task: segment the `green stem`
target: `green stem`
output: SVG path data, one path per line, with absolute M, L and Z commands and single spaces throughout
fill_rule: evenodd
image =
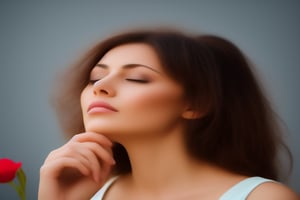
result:
M 18 186 L 14 183 L 16 182 L 12 181 L 8 183 L 10 184 L 9 185 L 13 187 L 17 192 L 18 190 Z
M 26 200 L 25 189 L 25 188 L 19 185 L 17 185 L 14 181 L 10 181 L 12 182 L 9 182 L 9 185 L 13 187 L 18 194 L 18 196 L 19 196 L 21 200 Z

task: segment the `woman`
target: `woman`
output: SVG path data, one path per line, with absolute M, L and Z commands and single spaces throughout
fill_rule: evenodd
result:
M 59 96 L 56 106 L 64 131 L 73 137 L 66 144 L 50 153 L 41 169 L 40 176 L 39 199 L 131 199 L 231 199 L 281 199 L 292 200 L 299 199 L 295 193 L 285 186 L 274 181 L 279 180 L 277 153 L 284 144 L 280 137 L 272 111 L 259 86 L 247 61 L 239 49 L 230 42 L 219 37 L 207 35 L 196 36 L 168 30 L 162 31 L 133 31 L 114 36 L 98 44 L 76 65 L 63 75 L 64 87 L 58 92 Z

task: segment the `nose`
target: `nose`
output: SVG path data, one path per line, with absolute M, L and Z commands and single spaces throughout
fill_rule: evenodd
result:
M 115 91 L 112 86 L 112 85 L 106 82 L 106 81 L 102 79 L 97 81 L 93 84 L 93 91 L 94 95 L 101 95 L 110 96 L 110 97 L 115 95 Z

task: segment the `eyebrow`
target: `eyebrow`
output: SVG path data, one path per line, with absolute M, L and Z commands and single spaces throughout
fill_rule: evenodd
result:
M 121 67 L 124 69 L 130 69 L 139 67 L 143 67 L 155 72 L 161 74 L 161 72 L 149 66 L 142 64 L 137 64 L 133 63 L 131 64 L 126 64 Z M 95 65 L 98 67 L 102 67 L 100 68 L 108 69 L 109 67 L 108 65 L 99 63 Z

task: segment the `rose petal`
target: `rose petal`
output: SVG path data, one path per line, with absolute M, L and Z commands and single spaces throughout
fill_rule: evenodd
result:
M 0 160 L 0 183 L 6 183 L 11 181 L 15 178 L 17 171 L 21 168 L 22 164 L 21 162 L 15 162 L 12 160 L 7 158 L 3 158 L 1 159 Z

